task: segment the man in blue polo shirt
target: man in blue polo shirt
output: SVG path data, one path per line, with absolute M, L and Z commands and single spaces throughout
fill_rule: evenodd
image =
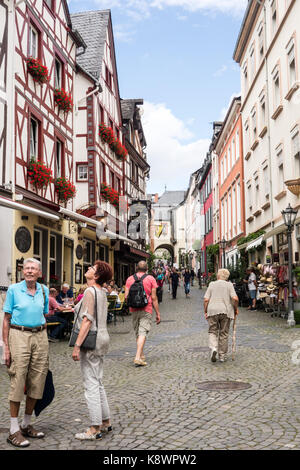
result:
M 26 437 L 43 438 L 45 434 L 34 429 L 30 424 L 32 414 L 37 400 L 42 398 L 48 369 L 49 357 L 49 349 L 46 326 L 46 322 L 44 314 L 48 313 L 48 305 L 49 291 L 47 287 L 36 282 L 41 274 L 40 262 L 32 257 L 24 261 L 24 281 L 10 286 L 8 290 L 4 306 L 3 336 L 5 360 L 10 378 L 10 391 L 9 395 L 11 419 L 10 433 L 7 441 L 17 447 L 26 447 L 30 444 Z M 18 418 L 20 403 L 24 396 L 24 389 L 26 383 L 27 395 L 25 409 L 25 415 L 20 428 Z

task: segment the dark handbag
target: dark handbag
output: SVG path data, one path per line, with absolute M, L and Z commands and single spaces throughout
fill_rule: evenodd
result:
M 96 349 L 96 343 L 98 327 L 97 303 L 97 294 L 96 289 L 92 286 L 95 292 L 95 304 L 94 313 L 96 320 L 97 331 L 92 331 L 90 330 L 84 341 L 81 346 L 81 349 L 92 350 Z M 77 340 L 78 336 L 80 330 L 76 327 L 77 320 L 81 309 L 82 304 L 81 304 L 75 320 L 73 326 L 72 331 L 70 336 L 69 347 L 74 347 Z

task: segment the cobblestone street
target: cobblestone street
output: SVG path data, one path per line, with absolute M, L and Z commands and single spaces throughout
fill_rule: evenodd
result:
M 135 341 L 131 326 L 131 317 L 126 317 L 124 323 L 119 319 L 117 325 L 109 324 L 111 341 L 110 350 L 105 362 L 104 381 L 112 414 L 113 434 L 104 436 L 102 441 L 81 442 L 74 439 L 74 434 L 83 430 L 89 425 L 80 372 L 80 366 L 72 361 L 71 351 L 66 341 L 56 344 L 50 344 L 50 367 L 53 373 L 56 391 L 55 399 L 36 421 L 38 428 L 47 434 L 46 439 L 31 441 L 30 449 L 89 449 L 131 449 L 168 450 L 229 449 L 300 449 L 300 367 L 292 363 L 292 342 L 300 338 L 300 329 L 286 329 L 286 321 L 281 318 L 271 318 L 269 313 L 241 310 L 238 319 L 236 360 L 223 363 L 210 363 L 207 347 L 207 326 L 203 313 L 203 291 L 193 286 L 190 298 L 186 299 L 180 286 L 177 300 L 172 300 L 165 287 L 161 309 L 162 323 L 158 326 L 154 323 L 146 345 L 147 368 L 134 368 Z M 0 366 L 1 379 L 0 386 L 1 410 L 0 449 L 13 449 L 6 441 L 9 424 L 8 401 L 8 377 L 4 366 Z M 246 390 L 228 391 L 203 391 L 197 386 L 203 381 L 240 381 L 252 385 Z

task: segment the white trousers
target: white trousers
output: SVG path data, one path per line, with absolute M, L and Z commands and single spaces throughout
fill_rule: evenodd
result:
M 102 381 L 103 373 L 103 356 L 99 356 L 84 352 L 81 351 L 80 358 L 80 362 L 86 401 L 89 413 L 91 425 L 100 426 L 103 420 L 110 420 L 110 412 L 106 394 Z

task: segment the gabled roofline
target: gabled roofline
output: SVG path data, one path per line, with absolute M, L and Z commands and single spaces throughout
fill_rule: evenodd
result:
M 252 28 L 256 18 L 257 13 L 263 5 L 265 0 L 262 0 L 260 4 L 258 0 L 248 0 L 248 4 L 243 20 L 236 44 L 233 55 L 233 59 L 238 63 L 240 63 L 242 59 L 243 54 L 245 51 L 245 47 L 249 38 Z
M 224 131 L 225 130 L 228 123 L 228 121 L 233 111 L 236 106 L 241 105 L 241 98 L 240 96 L 238 97 L 234 97 L 230 105 L 225 118 L 224 119 L 223 124 L 219 132 L 217 137 L 213 143 L 212 144 L 212 150 L 215 150 L 217 147 Z

